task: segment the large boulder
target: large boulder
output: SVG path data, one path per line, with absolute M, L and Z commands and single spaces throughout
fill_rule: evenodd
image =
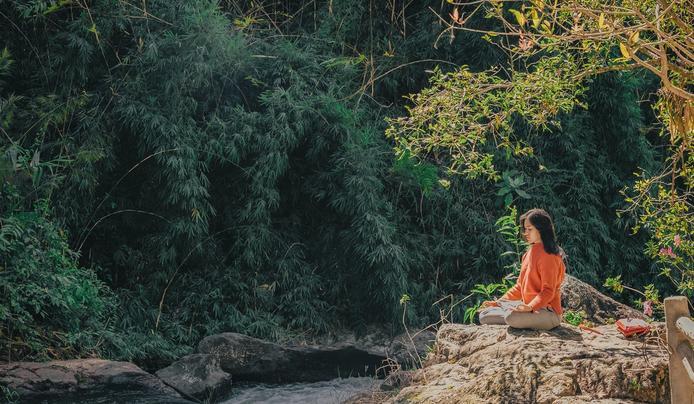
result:
M 328 380 L 339 376 L 358 375 L 375 372 L 384 358 L 349 346 L 320 348 L 305 346 L 283 346 L 237 333 L 223 333 L 206 337 L 199 343 L 198 352 L 202 354 L 214 355 L 219 358 L 221 368 L 232 375 L 235 380 L 243 380 L 273 382 L 288 382 Z
M 276 344 L 237 333 L 222 333 L 206 337 L 199 343 L 197 351 L 202 354 L 214 355 L 219 358 L 221 367 L 226 372 L 231 374 L 235 379 L 239 377 L 252 379 L 259 378 L 265 374 L 273 374 L 290 365 L 294 359 L 292 351 Z
M 133 402 L 145 397 L 148 403 L 189 403 L 173 389 L 154 376 L 148 373 L 131 363 L 93 359 L 43 362 L 15 362 L 10 364 L 0 365 L 0 386 L 17 394 L 22 402 L 69 400 L 88 402 L 90 398 L 105 397 L 113 398 L 117 402 Z
M 421 367 L 421 363 L 435 342 L 436 333 L 428 330 L 409 330 L 395 336 L 390 335 L 384 328 L 370 328 L 364 335 L 357 336 L 353 331 L 344 330 L 323 338 L 317 344 L 296 344 L 287 346 L 294 348 L 310 348 L 314 350 L 332 351 L 345 350 L 357 350 L 375 356 L 381 357 L 390 364 L 402 368 Z
M 189 396 L 202 401 L 213 402 L 231 391 L 232 379 L 231 375 L 223 371 L 219 364 L 219 360 L 215 355 L 197 354 L 193 354 L 184 357 L 167 367 L 156 372 L 157 376 L 168 385 L 172 387 L 185 396 Z
M 669 390 L 667 374 L 668 356 L 660 338 L 629 340 L 622 337 L 613 325 L 600 326 L 595 329 L 602 334 L 587 332 L 570 325 L 563 325 L 551 331 L 518 330 L 504 326 L 447 324 L 439 328 L 435 349 L 428 357 L 424 368 L 415 372 L 410 385 L 401 390 L 390 402 L 465 403 L 549 403 L 598 402 L 636 402 L 659 403 L 669 402 Z
M 567 275 L 561 287 L 562 307 L 566 310 L 571 310 L 578 311 L 582 310 L 587 314 L 586 319 L 599 324 L 603 324 L 610 321 L 628 317 L 645 319 L 645 317 L 642 313 L 603 294 L 590 285 L 572 276 Z

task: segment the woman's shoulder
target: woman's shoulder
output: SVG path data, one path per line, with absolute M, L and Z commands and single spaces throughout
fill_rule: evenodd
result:
M 546 252 L 542 244 L 539 243 L 532 246 L 531 249 L 533 258 L 536 259 L 546 261 L 563 261 L 561 254 L 562 253 L 554 254 Z
M 531 245 L 529 249 L 528 250 L 531 254 L 532 255 L 536 257 L 545 254 L 547 254 L 542 243 L 538 243 Z

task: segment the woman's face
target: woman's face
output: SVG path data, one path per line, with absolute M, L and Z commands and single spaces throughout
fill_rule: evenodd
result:
M 526 240 L 529 244 L 534 244 L 542 242 L 541 238 L 540 233 L 537 228 L 535 228 L 529 220 L 524 220 L 523 225 L 524 227 L 523 231 L 523 235 Z

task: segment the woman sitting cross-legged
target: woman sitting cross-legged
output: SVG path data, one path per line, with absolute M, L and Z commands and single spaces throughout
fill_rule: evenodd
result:
M 479 318 L 481 324 L 492 324 L 509 325 L 516 328 L 547 330 L 557 327 L 560 323 L 562 312 L 560 292 L 560 287 L 565 275 L 565 266 L 563 260 L 564 252 L 557 244 L 553 223 L 548 213 L 541 209 L 531 209 L 520 217 L 520 225 L 523 230 L 523 235 L 530 246 L 523 256 L 520 274 L 515 285 L 504 294 L 499 300 L 482 302 Z

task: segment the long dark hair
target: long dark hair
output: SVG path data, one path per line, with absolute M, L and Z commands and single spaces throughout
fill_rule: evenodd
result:
M 567 257 L 564 251 L 557 243 L 553 222 L 549 214 L 544 209 L 534 208 L 520 216 L 520 225 L 523 230 L 525 221 L 529 220 L 532 225 L 539 231 L 542 241 L 544 250 L 550 254 L 560 255 L 563 259 Z

